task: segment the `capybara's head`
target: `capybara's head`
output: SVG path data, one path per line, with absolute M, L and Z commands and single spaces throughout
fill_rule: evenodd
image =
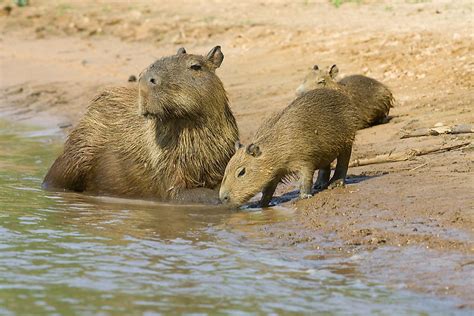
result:
M 214 71 L 220 66 L 224 58 L 220 46 L 216 46 L 205 56 L 189 54 L 181 47 L 175 55 L 162 58 L 153 63 L 140 74 L 139 83 L 139 113 L 146 117 L 164 120 L 184 118 L 193 118 L 197 119 L 207 117 L 212 113 L 222 113 L 227 103 L 227 97 L 222 83 Z
M 219 197 L 222 203 L 232 206 L 239 206 L 243 204 L 253 197 L 257 193 L 263 190 L 266 184 L 270 182 L 274 175 L 274 169 L 268 163 L 268 158 L 264 149 L 255 144 L 251 144 L 246 147 L 237 142 L 235 155 L 231 158 L 225 170 L 224 176 L 219 193 Z
M 319 68 L 318 65 L 314 65 L 311 71 L 306 76 L 302 84 L 297 88 L 296 93 L 297 96 L 300 96 L 309 91 L 318 88 L 326 87 L 333 88 L 337 83 L 335 79 L 339 71 L 336 65 L 333 65 L 326 71 Z

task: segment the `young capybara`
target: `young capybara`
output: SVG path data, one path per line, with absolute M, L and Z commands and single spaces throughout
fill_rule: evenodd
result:
M 261 207 L 268 205 L 277 186 L 281 180 L 294 175 L 299 175 L 300 181 L 300 198 L 306 198 L 311 196 L 313 184 L 313 175 L 316 169 L 320 169 L 316 186 L 324 186 L 328 184 L 335 186 L 343 184 L 346 176 L 353 142 L 356 130 L 353 118 L 353 108 L 348 97 L 337 90 L 323 88 L 310 91 L 295 100 L 286 108 L 264 122 L 255 135 L 251 144 L 245 147 L 238 144 L 235 154 L 228 163 L 220 190 L 219 195 L 222 202 L 235 206 L 243 204 L 258 192 L 262 191 Z M 337 164 L 335 172 L 330 182 L 330 163 L 337 158 Z
M 159 59 L 141 73 L 137 87 L 122 87 L 106 90 L 93 99 L 85 115 L 69 136 L 65 144 L 64 151 L 56 160 L 45 177 L 43 184 L 45 188 L 69 190 L 135 198 L 173 199 L 183 191 L 200 187 L 214 189 L 218 186 L 223 176 L 226 164 L 235 151 L 233 146 L 238 139 L 237 125 L 228 103 L 228 99 L 222 83 L 215 73 L 225 57 L 218 45 L 205 56 L 187 54 L 183 47 L 175 55 Z
M 361 75 L 353 75 L 345 77 L 339 81 L 336 81 L 336 77 L 339 71 L 336 65 L 331 66 L 328 71 L 323 71 L 316 64 L 309 74 L 305 77 L 304 81 L 298 88 L 296 92 L 298 97 L 308 91 L 318 88 L 324 87 L 333 89 L 337 89 L 345 93 L 351 98 L 352 102 L 356 109 L 357 128 L 361 129 L 386 122 L 391 107 L 393 107 L 394 101 L 392 93 L 385 85 L 374 79 Z

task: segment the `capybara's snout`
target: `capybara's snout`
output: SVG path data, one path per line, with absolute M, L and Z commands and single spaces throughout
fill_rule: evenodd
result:
M 151 102 L 150 97 L 154 94 L 152 89 L 156 89 L 161 83 L 161 78 L 155 73 L 150 72 L 148 69 L 141 73 L 138 81 L 139 99 L 139 114 L 143 116 L 147 117 L 151 116 L 151 112 L 150 106 Z
M 219 197 L 220 201 L 224 204 L 229 204 L 230 202 L 230 195 L 228 191 L 222 190 L 219 193 Z
M 154 72 L 148 69 L 142 73 L 139 78 L 139 87 L 142 89 L 152 89 L 159 86 L 160 85 L 162 80 L 156 71 Z

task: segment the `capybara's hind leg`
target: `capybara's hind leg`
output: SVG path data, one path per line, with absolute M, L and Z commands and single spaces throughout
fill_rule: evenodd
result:
M 348 146 L 342 151 L 341 152 L 337 158 L 337 163 L 336 167 L 335 172 L 331 180 L 328 188 L 331 189 L 336 187 L 340 187 L 345 185 L 345 180 L 347 173 L 351 154 L 352 146 Z
M 330 165 L 328 165 L 324 167 L 320 169 L 319 168 L 317 180 L 316 181 L 314 187 L 317 190 L 321 190 L 326 189 L 329 183 L 331 169 L 330 171 Z
M 74 163 L 67 159 L 64 154 L 58 157 L 51 167 L 44 179 L 42 184 L 42 188 L 52 190 L 56 189 L 76 191 L 80 192 L 84 191 L 85 187 L 85 175 L 80 165 Z
M 314 171 L 316 171 L 312 168 L 306 167 L 307 168 L 302 168 L 300 171 L 300 198 L 303 199 L 310 198 L 312 195 L 313 179 Z

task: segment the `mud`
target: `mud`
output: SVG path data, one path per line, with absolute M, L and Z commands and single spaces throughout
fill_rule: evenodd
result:
M 288 3 L 284 1 L 246 1 L 223 3 L 200 3 L 197 15 L 195 3 L 184 1 L 164 2 L 157 6 L 145 2 L 109 4 L 105 2 L 34 1 L 34 5 L 23 8 L 4 9 L 11 1 L 0 1 L 0 61 L 1 115 L 16 121 L 59 127 L 66 131 L 77 122 L 89 100 L 102 86 L 128 84 L 129 76 L 136 75 L 157 57 L 171 54 L 180 46 L 203 52 L 211 45 L 221 45 L 227 58 L 219 74 L 227 90 L 244 142 L 249 140 L 265 117 L 294 99 L 294 91 L 312 65 L 334 63 L 344 70 L 340 77 L 355 73 L 371 76 L 389 86 L 398 102 L 391 112 L 392 119 L 389 123 L 362 130 L 357 133 L 352 160 L 394 152 L 472 142 L 461 149 L 417 157 L 406 161 L 349 168 L 349 186 L 318 193 L 310 200 L 295 201 L 296 194 L 285 194 L 283 206 L 293 209 L 291 225 L 269 224 L 260 230 L 275 248 L 282 244 L 315 248 L 315 257 L 321 252 L 353 258 L 362 273 L 373 275 L 390 284 L 405 286 L 418 291 L 458 297 L 463 301 L 459 308 L 473 307 L 473 286 L 464 281 L 473 278 L 474 245 L 473 160 L 472 134 L 445 135 L 400 139 L 404 132 L 438 125 L 473 124 L 474 64 L 471 1 L 441 1 L 364 1 L 344 4 L 338 8 L 325 1 L 305 1 Z M 277 196 L 296 189 L 295 183 L 278 187 Z

